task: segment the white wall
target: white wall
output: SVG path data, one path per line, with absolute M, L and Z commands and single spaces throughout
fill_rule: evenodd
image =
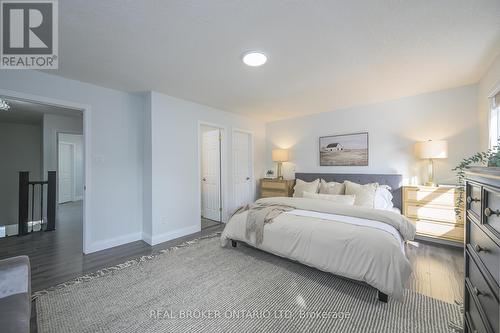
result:
M 489 128 L 490 106 L 489 96 L 500 88 L 500 55 L 497 57 L 483 76 L 478 85 L 478 108 L 480 123 L 481 150 L 486 150 L 489 146 Z
M 89 126 L 90 156 L 84 157 L 90 161 L 90 179 L 86 179 L 87 192 L 90 196 L 90 216 L 87 216 L 87 226 L 86 251 L 90 252 L 141 239 L 142 225 L 142 164 L 143 132 L 142 117 L 144 106 L 142 96 L 118 91 L 59 77 L 36 71 L 24 70 L 2 71 L 0 78 L 0 94 L 9 95 L 7 90 L 40 96 L 44 98 L 68 101 L 73 103 L 89 105 L 91 109 Z
M 59 143 L 68 143 L 73 145 L 74 149 L 74 173 L 73 177 L 74 195 L 74 200 L 83 200 L 84 176 L 84 149 L 83 136 L 81 135 L 75 134 L 59 133 Z M 59 153 L 58 156 L 59 159 Z
M 425 163 L 414 158 L 414 142 L 431 139 L 438 140 L 449 140 L 449 159 L 435 161 L 435 179 L 442 184 L 455 183 L 455 177 L 451 169 L 462 159 L 479 150 L 479 126 L 477 114 L 477 85 L 472 85 L 454 89 L 419 95 L 381 103 L 268 123 L 266 127 L 267 149 L 267 166 L 272 168 L 271 150 L 276 147 L 291 149 L 290 163 L 284 163 L 285 177 L 293 178 L 293 168 L 298 172 L 377 173 L 398 173 L 403 175 L 405 183 L 421 183 L 425 177 Z M 369 167 L 319 167 L 318 138 L 322 136 L 369 131 Z
M 0 225 L 17 225 L 18 221 L 18 189 L 19 171 L 29 171 L 31 180 L 40 180 L 41 160 L 42 145 L 41 142 L 41 124 L 29 124 L 7 123 L 0 123 Z M 35 210 L 35 215 L 39 216 L 38 206 Z
M 171 97 L 163 94 L 154 92 L 149 95 L 151 99 L 150 120 L 146 122 L 147 141 L 151 143 L 151 151 L 145 150 L 145 168 L 151 167 L 151 172 L 145 169 L 145 184 L 144 209 L 151 207 L 151 220 L 143 222 L 151 225 L 151 234 L 144 233 L 144 239 L 149 243 L 154 244 L 198 231 L 200 227 L 201 204 L 199 193 L 200 187 L 198 150 L 199 142 L 198 133 L 200 122 L 205 122 L 226 127 L 226 132 L 227 145 L 224 149 L 226 153 L 225 174 L 225 193 L 228 199 L 232 197 L 231 174 L 231 132 L 235 128 L 248 130 L 254 132 L 255 159 L 254 163 L 256 186 L 258 179 L 264 172 L 265 160 L 265 124 L 251 119 Z M 225 216 L 234 209 L 230 199 L 224 210 Z M 145 213 L 144 218 L 150 217 Z

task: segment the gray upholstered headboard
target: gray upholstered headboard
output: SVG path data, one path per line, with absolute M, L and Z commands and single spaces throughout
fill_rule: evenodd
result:
M 296 179 L 300 179 L 304 181 L 313 181 L 316 179 L 323 179 L 328 182 L 333 181 L 338 182 L 342 182 L 346 180 L 361 184 L 373 183 L 374 182 L 384 185 L 390 186 L 392 190 L 394 208 L 395 207 L 402 209 L 402 176 L 397 174 L 345 174 L 323 173 L 295 173 Z

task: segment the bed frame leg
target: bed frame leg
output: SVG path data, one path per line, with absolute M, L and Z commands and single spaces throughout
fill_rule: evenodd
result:
M 382 291 L 377 291 L 378 295 L 378 299 L 380 302 L 387 303 L 388 301 L 388 295 L 384 293 L 380 292 Z
M 231 243 L 232 247 L 235 247 L 233 248 L 237 247 L 237 242 L 233 240 L 231 240 Z

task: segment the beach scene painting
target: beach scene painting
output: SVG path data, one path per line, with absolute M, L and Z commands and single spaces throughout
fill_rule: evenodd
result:
M 319 138 L 320 160 L 320 166 L 368 166 L 368 135 L 367 131 L 362 133 L 358 133 L 342 135 L 327 136 Z

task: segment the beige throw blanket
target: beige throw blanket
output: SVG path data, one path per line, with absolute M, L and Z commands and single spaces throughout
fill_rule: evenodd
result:
M 238 209 L 233 215 L 249 210 L 248 211 L 246 222 L 245 236 L 247 240 L 250 240 L 250 236 L 252 232 L 255 233 L 256 245 L 262 244 L 263 240 L 264 224 L 271 223 L 273 219 L 282 213 L 288 211 L 295 209 L 295 207 L 288 205 L 281 204 L 277 204 L 272 202 L 256 202 L 256 203 L 249 205 L 244 206 Z

